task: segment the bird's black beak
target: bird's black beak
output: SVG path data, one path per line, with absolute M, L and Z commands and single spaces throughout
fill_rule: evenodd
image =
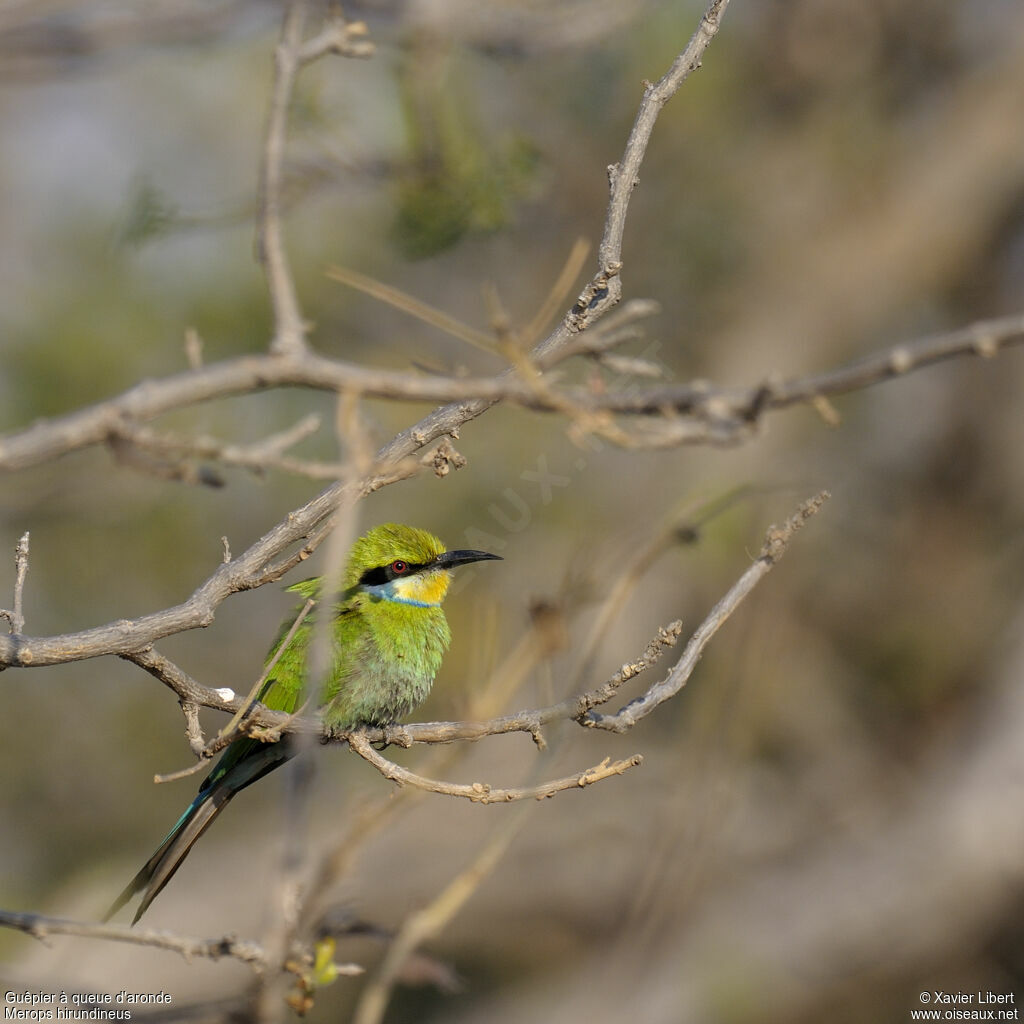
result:
M 446 569 L 483 560 L 503 560 L 501 556 L 478 550 L 454 550 L 443 552 L 434 559 L 434 566 Z

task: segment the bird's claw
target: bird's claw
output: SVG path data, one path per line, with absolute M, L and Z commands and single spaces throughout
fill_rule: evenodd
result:
M 381 742 L 373 744 L 376 750 L 381 751 L 392 745 L 407 749 L 412 746 L 412 738 L 405 727 L 395 722 L 389 722 L 380 727 L 384 737 Z
M 333 724 L 325 724 L 323 732 L 321 736 L 321 743 L 326 744 L 339 741 L 345 738 L 351 730 L 341 725 Z

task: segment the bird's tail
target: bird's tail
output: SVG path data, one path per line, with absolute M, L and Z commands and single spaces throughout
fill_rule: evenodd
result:
M 144 894 L 131 924 L 136 923 L 173 876 L 195 843 L 236 793 L 283 763 L 292 755 L 287 742 L 262 744 L 221 775 L 215 771 L 155 852 L 121 893 L 104 916 L 104 921 L 108 921 L 140 891 Z

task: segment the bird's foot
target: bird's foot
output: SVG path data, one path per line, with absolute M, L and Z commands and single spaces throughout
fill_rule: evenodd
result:
M 412 746 L 413 741 L 407 729 L 396 722 L 390 722 L 382 726 L 383 740 L 378 744 L 373 744 L 377 750 L 381 751 L 392 745 L 407 749 Z
M 321 744 L 327 744 L 344 740 L 352 730 L 351 727 L 340 724 L 325 723 L 320 739 Z

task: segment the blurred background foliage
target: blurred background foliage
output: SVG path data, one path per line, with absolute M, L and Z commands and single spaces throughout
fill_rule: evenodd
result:
M 624 778 L 538 805 L 494 873 L 430 950 L 464 979 L 458 995 L 423 986 L 400 989 L 388 1021 L 813 1021 L 904 1021 L 922 989 L 1024 991 L 1024 716 L 1022 355 L 1012 349 L 995 360 L 949 363 L 841 400 L 836 430 L 805 408 L 776 415 L 742 448 L 644 453 L 571 443 L 557 419 L 499 407 L 463 430 L 464 471 L 387 487 L 359 507 L 363 526 L 396 518 L 505 555 L 500 571 L 472 574 L 448 603 L 456 640 L 422 719 L 472 714 L 540 608 L 551 650 L 495 712 L 567 696 L 601 599 L 651 535 L 675 523 L 690 527 L 654 561 L 602 637 L 586 681 L 604 679 L 674 617 L 693 628 L 759 549 L 763 529 L 822 486 L 835 498 L 711 647 L 686 691 L 625 738 L 564 728 L 549 755 L 519 736 L 468 747 L 447 770 L 452 778 L 516 785 L 537 767 L 548 778 L 639 749 L 646 764 Z M 624 251 L 626 296 L 657 298 L 663 309 L 632 352 L 657 362 L 667 377 L 743 385 L 826 369 L 888 344 L 1024 308 L 1024 10 L 1011 0 L 734 0 L 704 65 L 662 113 L 632 204 Z M 287 159 L 288 238 L 301 299 L 319 352 L 376 366 L 494 372 L 500 361 L 324 277 L 331 262 L 357 268 L 486 331 L 485 285 L 494 284 L 517 326 L 536 313 L 577 236 L 599 239 L 607 194 L 605 167 L 619 158 L 643 85 L 666 68 L 698 23 L 697 2 L 577 0 L 567 3 L 376 0 L 345 11 L 367 20 L 379 52 L 372 61 L 321 60 L 300 78 Z M 0 430 L 7 432 L 185 367 L 184 330 L 196 329 L 209 362 L 266 348 L 271 327 L 265 288 L 252 256 L 253 195 L 279 8 L 275 3 L 89 3 L 82 0 L 0 4 Z M 195 780 L 154 788 L 151 776 L 189 763 L 178 704 L 136 668 L 106 660 L 0 675 L 6 730 L 0 753 L 0 906 L 91 919 L 100 914 L 191 797 Z M 218 564 L 224 535 L 237 553 L 321 486 L 300 477 L 226 470 L 224 488 L 188 487 L 145 476 L 92 449 L 3 479 L 0 552 L 32 531 L 26 631 L 53 635 L 181 602 Z M 403 801 L 387 827 L 357 848 L 334 901 L 380 929 L 394 929 L 468 863 L 508 809 L 434 798 Z M 280 853 L 281 787 L 272 779 L 238 801 L 190 858 L 147 920 L 188 934 L 259 933 Z M 8 987 L 169 990 L 178 1006 L 245 992 L 248 969 L 69 939 L 44 947 L 0 933 L 1 978 Z M 227 601 L 212 627 L 159 645 L 203 683 L 248 689 L 290 599 L 270 587 Z M 159 426 L 246 444 L 318 412 L 326 425 L 295 454 L 333 460 L 332 401 L 297 389 L 218 402 L 167 417 Z M 391 785 L 335 748 L 320 755 L 311 855 L 333 842 L 365 801 L 387 800 Z M 364 408 L 373 439 L 382 443 L 427 410 L 375 402 Z M 343 1020 L 362 983 L 345 979 L 320 993 L 312 1020 Z M 372 966 L 382 948 L 364 937 L 339 951 Z M 14 559 L 4 556 L 0 594 L 10 594 Z M 429 755 L 418 749 L 395 757 L 421 768 Z

